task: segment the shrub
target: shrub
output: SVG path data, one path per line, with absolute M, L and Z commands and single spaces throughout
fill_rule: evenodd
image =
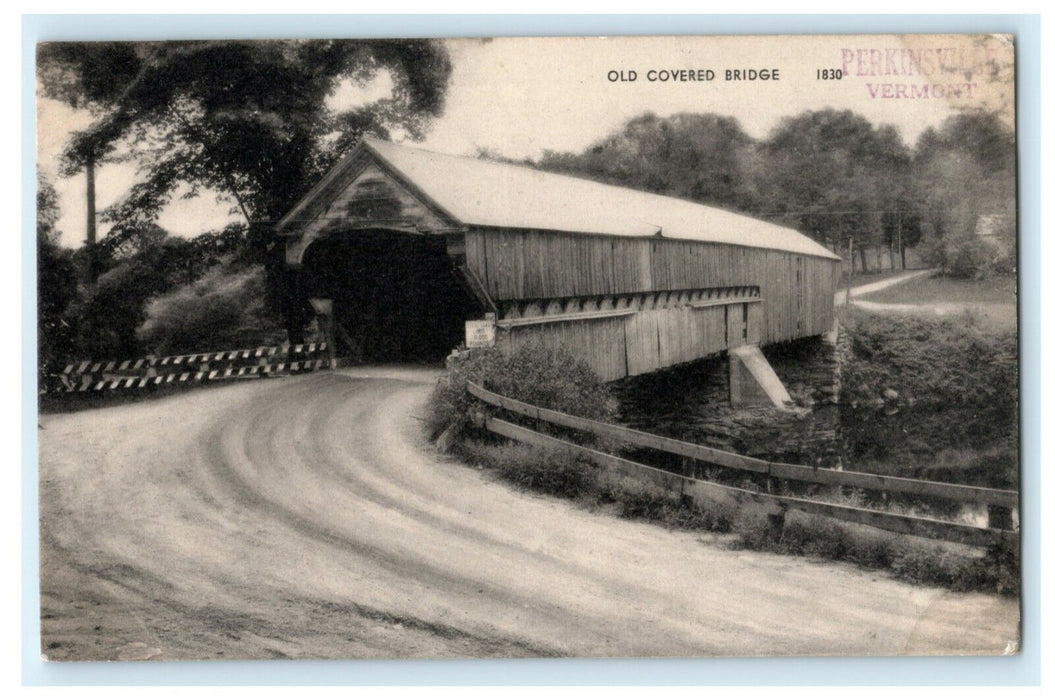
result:
M 943 273 L 947 272 L 950 262 L 950 258 L 953 253 L 952 246 L 945 238 L 936 236 L 924 238 L 916 249 L 921 261 L 929 267 L 938 269 Z
M 912 548 L 906 551 L 892 562 L 892 570 L 896 578 L 912 583 L 922 585 L 938 585 L 950 588 L 957 577 L 961 563 L 947 553 L 943 552 L 935 552 Z
M 986 279 L 992 276 L 997 270 L 1000 261 L 1004 256 L 996 245 L 984 239 L 976 237 L 970 237 L 953 245 L 949 261 L 948 272 L 951 277 L 978 279 Z
M 1020 553 L 1018 547 L 1006 542 L 990 545 L 983 557 L 972 561 L 960 569 L 952 587 L 955 591 L 972 591 L 985 590 L 1007 595 L 1018 595 L 1020 588 Z
M 901 465 L 906 469 L 950 470 L 957 465 L 938 463 L 938 456 L 960 454 L 956 459 L 966 465 L 978 462 L 976 471 L 992 486 L 1007 487 L 1016 483 L 1017 391 L 1018 384 L 1017 337 L 1013 331 L 985 333 L 951 319 L 904 315 L 882 315 L 857 310 L 842 315 L 843 324 L 851 339 L 851 354 L 846 358 L 842 373 L 841 422 L 848 460 L 858 466 Z M 964 453 L 966 449 L 986 456 L 988 466 Z M 902 471 L 902 475 L 920 477 L 922 472 Z M 992 473 L 997 465 L 1006 473 Z
M 265 344 L 279 341 L 284 336 L 281 327 L 268 313 L 265 303 L 265 281 L 262 267 L 254 266 L 241 270 L 229 270 L 222 267 L 213 268 L 199 279 L 153 299 L 146 307 L 146 319 L 137 330 L 137 335 L 144 346 L 157 354 L 166 354 Z
M 507 355 L 495 349 L 466 353 L 449 359 L 447 376 L 441 380 L 429 400 L 424 421 L 429 438 L 433 440 L 449 427 L 455 426 L 458 431 L 471 424 L 474 412 L 481 410 L 482 404 L 467 393 L 466 382 L 472 381 L 492 391 L 542 407 L 593 419 L 609 421 L 614 418 L 616 405 L 612 394 L 585 362 L 561 348 L 554 349 L 530 344 Z
M 889 570 L 896 579 L 919 585 L 942 586 L 956 591 L 987 592 L 1016 596 L 1019 591 L 1019 557 L 1017 548 L 1009 544 L 995 544 L 987 549 L 985 556 L 978 557 L 969 553 L 951 551 L 941 544 L 914 541 L 849 525 L 838 524 L 822 518 L 810 516 L 798 516 L 779 529 L 771 528 L 763 521 L 737 521 L 737 537 L 732 547 L 790 555 L 804 555 L 849 562 L 865 568 Z
M 462 451 L 469 459 L 495 471 L 504 479 L 522 489 L 569 498 L 576 498 L 584 495 L 596 484 L 598 468 L 588 461 L 565 449 L 543 449 L 519 443 L 495 445 L 473 442 L 463 446 Z

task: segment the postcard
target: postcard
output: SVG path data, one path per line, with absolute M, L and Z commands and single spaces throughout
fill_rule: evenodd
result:
M 41 657 L 51 662 L 240 659 L 376 659 L 574 657 L 940 656 L 1016 654 L 1021 636 L 1019 532 L 1019 478 L 1015 47 L 1009 35 L 883 35 L 209 40 L 39 43 L 36 54 L 40 595 Z

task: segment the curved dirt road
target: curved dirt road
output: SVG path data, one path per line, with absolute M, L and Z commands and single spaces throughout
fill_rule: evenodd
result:
M 332 658 L 573 655 L 588 656 L 965 653 L 1001 653 L 1017 633 L 1017 604 L 1012 600 L 913 587 L 846 566 L 724 549 L 716 539 L 592 513 L 565 502 L 516 492 L 475 470 L 439 457 L 421 440 L 416 419 L 437 373 L 426 370 L 364 370 L 253 382 L 131 405 L 40 418 L 42 651 L 51 659 Z

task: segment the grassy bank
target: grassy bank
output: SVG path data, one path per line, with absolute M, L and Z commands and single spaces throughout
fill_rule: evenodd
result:
M 793 513 L 781 529 L 708 504 L 694 503 L 680 496 L 634 480 L 615 479 L 590 461 L 565 450 L 546 450 L 498 439 L 479 428 L 479 417 L 484 407 L 466 394 L 463 385 L 470 379 L 504 395 L 558 410 L 612 421 L 615 403 L 609 387 L 600 383 L 585 366 L 568 356 L 531 348 L 509 358 L 490 352 L 452 362 L 447 380 L 439 385 L 431 400 L 425 424 L 433 439 L 442 435 L 446 448 L 469 464 L 482 468 L 519 489 L 569 499 L 584 508 L 672 528 L 730 534 L 726 542 L 731 547 L 841 561 L 872 570 L 882 570 L 901 580 L 953 589 L 1016 594 L 1018 590 L 1018 549 L 998 546 L 983 553 L 974 548 L 891 534 L 861 526 Z M 830 500 L 861 505 L 862 493 L 834 491 Z M 583 444 L 587 436 L 563 434 Z
M 844 360 L 840 415 L 845 463 L 860 471 L 1002 488 L 1018 488 L 1018 391 L 1017 336 L 1013 331 L 985 332 L 952 319 L 878 314 L 849 309 L 841 314 L 842 327 L 851 337 L 851 354 Z

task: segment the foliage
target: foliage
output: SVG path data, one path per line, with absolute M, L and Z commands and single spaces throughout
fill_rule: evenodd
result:
M 849 562 L 867 569 L 888 570 L 896 579 L 919 585 L 939 586 L 958 591 L 985 592 L 1013 596 L 1019 593 L 1020 570 L 1017 548 L 1009 544 L 993 544 L 982 558 L 958 550 L 954 551 L 941 544 L 903 538 L 850 525 L 840 524 L 816 516 L 798 516 L 780 528 L 773 528 L 763 521 L 741 522 L 736 525 L 737 539 L 735 546 L 752 550 Z
M 190 240 L 168 236 L 163 230 L 155 228 L 148 235 L 129 237 L 122 246 L 111 247 L 101 244 L 95 252 L 96 262 L 101 273 L 95 281 L 69 286 L 76 294 L 66 308 L 64 320 L 70 330 L 71 340 L 67 349 L 71 359 L 120 359 L 141 356 L 145 350 L 135 331 L 146 319 L 146 306 L 149 300 L 195 280 L 212 267 L 235 259 L 244 236 L 244 228 L 235 227 L 219 232 L 212 232 Z M 80 269 L 86 268 L 84 257 L 87 252 L 83 247 L 72 256 Z
M 974 591 L 981 590 L 992 591 L 1006 595 L 1015 596 L 1019 594 L 1021 581 L 1020 577 L 1021 563 L 1019 547 L 1009 542 L 1000 542 L 988 547 L 984 556 L 968 563 L 961 569 L 953 583 L 954 590 L 963 591 Z
M 134 330 L 143 321 L 143 309 L 148 299 L 171 288 L 171 280 L 165 273 L 164 252 L 159 246 L 114 264 L 93 283 L 84 287 L 79 298 L 71 307 L 71 315 L 75 322 L 77 351 L 83 359 L 116 359 L 139 356 L 140 347 Z
M 38 371 L 42 376 L 55 371 L 68 362 L 73 351 L 73 332 L 67 315 L 69 307 L 76 297 L 76 285 L 77 271 L 73 253 L 57 244 L 61 234 L 54 228 L 59 214 L 56 192 L 50 182 L 38 176 L 36 204 L 37 218 L 36 234 L 37 244 L 37 303 Z
M 132 159 L 140 166 L 140 178 L 124 199 L 101 213 L 101 219 L 112 224 L 108 237 L 120 243 L 151 226 L 178 191 L 191 198 L 206 190 L 217 192 L 245 222 L 246 240 L 257 260 L 267 264 L 270 303 L 290 318 L 293 326 L 301 321 L 294 280 L 283 270 L 279 247 L 272 244 L 273 225 L 326 172 L 340 154 L 367 133 L 386 138 L 395 129 L 419 139 L 431 118 L 442 113 L 451 67 L 446 48 L 433 40 L 370 40 L 209 41 L 42 43 L 37 50 L 38 75 L 44 95 L 93 112 L 97 119 L 89 128 L 75 134 L 65 152 L 65 174 L 71 174 L 93 161 Z M 392 78 L 391 95 L 371 102 L 335 107 L 334 96 L 344 88 L 361 87 L 383 74 Z
M 153 220 L 180 184 L 216 190 L 231 198 L 250 223 L 280 217 L 324 173 L 336 156 L 368 132 L 384 136 L 394 127 L 420 137 L 429 118 L 442 112 L 450 65 L 445 48 L 431 41 L 372 40 L 368 41 L 307 40 L 299 41 L 206 41 L 51 43 L 38 48 L 41 84 L 46 95 L 93 111 L 99 118 L 87 129 L 76 134 L 65 155 L 69 171 L 77 171 L 87 162 L 118 155 L 122 145 L 131 145 L 146 175 L 125 201 L 108 214 L 118 228 Z M 390 74 L 394 84 L 391 97 L 338 110 L 331 108 L 330 98 L 345 84 L 363 86 L 383 72 Z
M 229 270 L 219 265 L 198 279 L 151 300 L 146 306 L 145 319 L 135 333 L 145 349 L 159 355 L 261 344 L 281 339 L 281 329 L 268 314 L 264 302 L 264 273 L 261 266 L 253 266 L 243 270 Z
M 476 350 L 448 359 L 448 375 L 439 383 L 430 398 L 425 420 L 428 433 L 433 440 L 451 425 L 461 428 L 470 425 L 481 404 L 467 393 L 466 382 L 471 381 L 500 394 L 539 406 L 578 416 L 600 420 L 611 420 L 615 414 L 615 402 L 609 390 L 583 360 L 572 355 L 562 347 L 553 349 L 538 345 L 526 345 L 507 355 L 496 349 Z
M 628 479 L 613 481 L 609 479 L 601 481 L 599 494 L 602 499 L 616 503 L 620 517 L 635 520 L 642 520 L 659 523 L 673 528 L 727 533 L 732 529 L 735 515 L 727 509 L 716 505 L 706 508 L 652 485 Z
M 959 278 L 982 279 L 987 279 L 991 277 L 997 272 L 999 260 L 1002 256 L 998 247 L 992 242 L 976 237 L 971 237 L 954 247 L 953 254 L 949 263 L 948 271 L 951 276 Z
M 909 151 L 894 128 L 886 125 L 875 127 L 867 119 L 848 110 L 838 111 L 829 108 L 784 118 L 760 146 L 765 166 L 762 182 L 772 202 L 771 209 L 780 215 L 782 221 L 818 240 L 842 244 L 851 237 L 857 246 L 887 241 L 898 221 L 897 213 L 909 208 L 906 187 L 911 162 Z M 884 218 L 883 213 L 896 215 Z
M 981 217 L 998 217 L 1005 229 L 1000 233 L 1006 244 L 1013 241 L 1016 202 L 1015 141 L 1013 131 L 994 114 L 987 112 L 966 112 L 949 117 L 938 129 L 929 128 L 918 138 L 913 159 L 913 183 L 923 215 L 927 262 L 944 270 L 956 267 L 959 276 L 974 276 L 987 260 L 996 260 L 998 255 L 987 255 L 975 238 Z
M 618 131 L 593 144 L 578 154 L 546 151 L 537 165 L 543 169 L 585 176 L 612 184 L 740 209 L 749 209 L 757 203 L 757 193 L 753 190 L 754 161 L 753 140 L 743 131 L 737 119 L 709 113 L 681 113 L 661 118 L 649 112 L 630 120 Z
M 519 443 L 512 443 L 496 445 L 479 442 L 468 442 L 461 448 L 462 454 L 471 461 L 496 471 L 502 478 L 520 488 L 546 494 L 571 498 L 577 498 L 586 494 L 596 485 L 598 468 L 586 460 L 567 450 L 538 448 Z
M 982 332 L 955 319 L 871 314 L 859 310 L 843 316 L 842 323 L 852 339 L 852 352 L 842 371 L 842 427 L 849 460 L 855 464 L 874 461 L 903 464 L 902 476 L 926 476 L 910 469 L 943 469 L 950 465 L 936 463 L 939 457 L 964 448 L 989 455 L 975 466 L 989 465 L 985 472 L 964 475 L 996 487 L 1007 487 L 1017 483 L 1017 461 L 1014 457 L 1018 426 L 1018 348 L 1015 330 Z M 997 459 L 992 450 L 1010 451 L 1011 460 Z

